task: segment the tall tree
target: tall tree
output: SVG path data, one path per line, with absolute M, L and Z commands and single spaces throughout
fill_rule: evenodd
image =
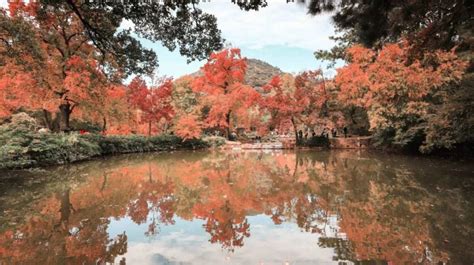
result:
M 289 76 L 285 76 L 282 78 L 278 76 L 274 77 L 264 88 L 266 94 L 261 102 L 263 107 L 270 112 L 274 124 L 276 125 L 291 122 L 297 143 L 301 143 L 302 139 L 299 138 L 298 129 L 302 129 L 301 126 L 314 126 L 318 120 L 322 118 L 322 112 L 330 99 L 330 94 L 327 88 L 323 75 L 321 71 L 308 71 L 300 74 L 293 78 Z
M 256 104 L 260 96 L 253 88 L 244 84 L 244 80 L 246 68 L 246 59 L 241 57 L 240 49 L 228 49 L 212 54 L 207 63 L 201 68 L 202 76 L 196 78 L 192 85 L 194 92 L 203 94 L 202 103 L 210 109 L 204 122 L 206 127 L 215 127 L 224 129 L 227 137 L 231 134 L 232 128 L 237 126 L 231 124 L 232 120 L 238 122 L 239 117 L 247 115 L 250 107 Z
M 141 111 L 140 117 L 140 121 L 148 125 L 148 135 L 152 135 L 152 130 L 153 124 L 158 124 L 163 119 L 167 121 L 171 120 L 174 114 L 173 106 L 171 102 L 172 90 L 173 87 L 171 79 L 164 78 L 152 87 L 148 88 L 144 80 L 139 77 L 135 77 L 129 85 L 129 100 L 132 105 Z
M 38 2 L 31 2 L 27 5 L 20 1 L 10 3 L 10 20 L 19 20 L 30 21 L 33 28 L 35 39 L 41 50 L 41 57 L 36 63 L 41 66 L 29 70 L 36 80 L 35 93 L 43 103 L 43 109 L 46 122 L 51 129 L 70 130 L 70 117 L 78 105 L 84 110 L 89 107 L 101 108 L 96 103 L 105 96 L 109 81 L 116 78 L 120 79 L 119 68 L 115 67 L 117 61 L 110 57 L 104 58 L 99 56 L 99 49 L 95 46 L 84 30 L 80 20 L 74 13 L 58 6 L 51 6 L 46 9 Z M 57 111 L 56 124 L 53 125 L 51 112 Z M 26 52 L 25 57 L 32 56 Z
M 340 91 L 338 95 L 340 101 L 344 103 L 367 108 L 371 129 L 379 135 L 384 135 L 379 139 L 387 139 L 400 146 L 421 145 L 421 151 L 430 151 L 424 147 L 430 146 L 429 140 L 433 137 L 426 138 L 426 129 L 433 117 L 437 117 L 437 110 L 446 100 L 449 93 L 447 89 L 448 85 L 459 83 L 467 66 L 467 62 L 458 58 L 454 51 L 446 52 L 440 51 L 425 53 L 424 60 L 411 60 L 409 54 L 410 48 L 406 42 L 399 44 L 386 44 L 379 53 L 360 46 L 354 46 L 347 51 L 351 59 L 351 63 L 338 70 L 335 82 Z M 450 147 L 449 142 L 445 142 L 445 147 Z
M 35 76 L 46 64 L 42 63 L 43 57 L 43 52 L 40 45 L 37 41 L 35 30 L 33 24 L 20 17 L 11 17 L 7 14 L 6 10 L 0 9 L 0 109 L 0 117 L 8 116 L 19 109 L 29 110 L 41 107 L 41 97 L 38 98 L 40 88 L 36 89 L 37 83 Z M 41 91 L 42 94 L 47 94 L 46 91 Z
M 221 48 L 223 41 L 218 30 L 215 17 L 205 13 L 197 6 L 198 1 L 194 0 L 176 1 L 83 1 L 74 0 L 58 1 L 42 0 L 37 2 L 39 8 L 38 13 L 48 14 L 53 10 L 63 10 L 78 20 L 88 38 L 100 52 L 103 58 L 111 56 L 115 58 L 119 65 L 126 69 L 126 73 L 147 74 L 156 64 L 155 52 L 142 48 L 136 36 L 155 41 L 160 41 L 166 47 L 171 50 L 179 49 L 180 53 L 192 60 L 205 58 L 213 51 Z M 124 30 L 120 29 L 125 25 L 124 22 L 131 22 L 134 26 Z

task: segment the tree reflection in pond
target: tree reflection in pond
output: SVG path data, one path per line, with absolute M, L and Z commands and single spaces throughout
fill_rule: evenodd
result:
M 399 264 L 448 262 L 454 264 L 472 264 L 474 257 L 471 241 L 474 237 L 473 204 L 472 166 L 466 163 L 406 157 L 347 152 L 219 153 L 196 152 L 122 157 L 51 169 L 33 174 L 26 172 L 5 172 L 10 176 L 2 180 L 0 208 L 5 214 L 1 216 L 0 253 L 0 264 L 87 264 L 126 263 L 130 250 L 129 234 L 134 233 L 129 225 L 120 233 L 110 234 L 110 224 L 131 220 L 134 224 L 147 226 L 143 235 L 137 237 L 149 238 L 147 242 L 160 241 L 160 230 L 165 227 L 174 227 L 177 220 L 193 223 L 202 222 L 201 233 L 206 233 L 208 241 L 237 257 L 246 251 L 244 246 L 254 233 L 273 233 L 251 223 L 252 216 L 264 216 L 277 227 L 286 224 L 295 224 L 302 232 L 315 235 L 306 242 L 285 242 L 290 246 L 305 244 L 315 249 L 328 248 L 334 252 L 328 261 L 370 262 Z M 166 259 L 166 253 L 154 253 L 152 257 Z M 311 255 L 307 252 L 306 264 L 311 264 Z M 191 264 L 202 264 L 194 260 L 187 260 Z M 271 249 L 272 242 L 264 242 Z

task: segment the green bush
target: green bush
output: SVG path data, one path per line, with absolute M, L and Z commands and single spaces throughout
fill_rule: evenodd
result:
M 92 134 L 82 135 L 75 133 L 66 134 L 62 133 L 53 134 L 49 133 L 38 133 L 30 130 L 24 126 L 11 126 L 10 124 L 0 126 L 0 168 L 19 168 L 48 165 L 63 164 L 87 159 L 98 156 L 126 153 L 132 153 L 161 151 L 179 149 L 196 149 L 210 147 L 209 143 L 198 139 L 183 141 L 179 137 L 171 135 L 164 135 L 148 137 L 139 135 L 123 136 L 105 136 L 97 134 Z
M 211 147 L 215 148 L 223 145 L 226 143 L 226 139 L 224 137 L 216 136 L 207 136 L 202 139 L 202 140 Z
M 197 149 L 209 147 L 209 144 L 201 140 L 197 139 L 182 141 L 182 139 L 176 136 L 170 135 L 163 135 L 147 137 L 139 135 L 121 136 L 105 136 L 93 134 L 88 135 L 82 135 L 83 138 L 95 143 L 100 147 L 102 155 L 116 154 L 121 153 L 133 153 L 146 152 L 161 151 L 179 149 Z
M 70 122 L 70 127 L 74 129 L 75 130 L 83 130 L 87 131 L 91 133 L 100 133 L 102 130 L 102 126 L 98 124 L 91 122 L 82 120 L 72 119 Z
M 2 146 L 0 149 L 0 168 L 27 167 L 43 165 L 62 164 L 83 160 L 91 157 L 100 155 L 101 151 L 99 146 L 82 138 L 77 134 L 41 134 L 32 132 L 18 131 L 17 130 L 9 131 L 0 130 L 0 142 Z
M 101 151 L 99 146 L 82 138 L 77 134 L 73 133 L 71 134 L 39 134 L 30 144 L 28 148 L 28 154 L 33 158 L 42 164 L 63 164 L 83 160 L 95 156 L 100 155 Z

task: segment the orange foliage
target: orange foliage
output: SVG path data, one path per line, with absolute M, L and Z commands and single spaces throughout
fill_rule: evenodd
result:
M 198 118 L 194 115 L 185 115 L 178 119 L 175 125 L 175 134 L 185 140 L 188 139 L 199 138 L 201 134 L 201 123 L 196 119 Z
M 25 71 L 13 63 L 9 63 L 4 66 L 0 67 L 0 117 L 6 117 L 19 108 L 25 106 L 32 108 L 38 107 L 40 103 L 36 97 L 38 91 L 35 91 L 36 83 L 31 73 Z
M 227 49 L 211 55 L 208 62 L 202 68 L 203 76 L 196 78 L 193 83 L 192 86 L 194 92 L 203 94 L 202 104 L 209 107 L 209 112 L 204 122 L 204 126 L 226 129 L 227 136 L 232 129 L 231 119 L 239 119 L 248 115 L 248 110 L 257 103 L 260 94 L 250 87 L 244 84 L 244 80 L 246 68 L 246 59 L 241 57 L 239 49 Z
M 461 80 L 468 64 L 465 60 L 458 58 L 454 50 L 446 51 L 425 52 L 420 60 L 410 57 L 410 46 L 405 42 L 394 44 L 387 44 L 376 54 L 369 49 L 357 46 L 348 49 L 348 53 L 351 60 L 349 64 L 339 69 L 334 84 L 339 88 L 338 99 L 344 106 L 356 106 L 364 108 L 367 112 L 370 130 L 379 135 L 386 135 L 384 140 L 388 139 L 394 144 L 403 147 L 418 147 L 421 152 L 431 152 L 435 147 L 452 148 L 456 140 L 448 123 L 433 125 L 443 121 L 442 115 L 438 116 L 439 110 L 449 101 L 455 87 Z
M 42 58 L 37 62 L 25 55 L 24 62 L 9 63 L 8 68 L 2 69 L 2 80 L 8 79 L 9 84 L 8 88 L 2 87 L 0 93 L 7 94 L 1 98 L 6 101 L 0 115 L 7 115 L 13 111 L 15 106 L 30 110 L 40 110 L 44 111 L 47 126 L 53 129 L 69 130 L 69 124 L 70 116 L 74 113 L 79 118 L 94 122 L 99 122 L 108 117 L 104 111 L 107 107 L 107 91 L 110 86 L 109 78 L 105 73 L 104 68 L 99 66 L 97 55 L 98 51 L 88 40 L 87 34 L 77 16 L 62 10 L 56 10 L 50 13 L 41 13 L 41 18 L 37 11 L 39 6 L 35 1 L 31 1 L 27 4 L 22 1 L 10 1 L 9 6 L 11 15 L 29 21 L 34 29 Z M 54 128 L 48 113 L 57 113 L 60 123 L 60 128 Z M 11 81 L 21 80 L 22 84 Z M 16 87 L 21 85 L 21 89 Z
M 174 110 L 171 102 L 173 87 L 171 79 L 161 79 L 159 85 L 148 88 L 144 80 L 136 76 L 128 86 L 128 99 L 132 107 L 133 107 L 140 111 L 138 121 L 139 123 L 148 125 L 148 134 L 150 135 L 153 129 L 151 125 L 158 124 L 161 120 L 169 121 L 174 117 Z M 156 127 L 154 131 L 157 131 Z
M 263 88 L 267 94 L 260 104 L 271 114 L 273 125 L 278 126 L 292 124 L 296 136 L 298 128 L 301 124 L 311 127 L 315 125 L 322 118 L 320 114 L 330 99 L 330 95 L 327 89 L 326 83 L 321 71 L 308 71 L 300 74 L 293 78 L 286 76 L 282 77 L 276 76 Z
M 424 115 L 427 111 L 428 104 L 426 97 L 450 82 L 456 82 L 460 80 L 467 65 L 465 61 L 459 59 L 453 51 L 437 51 L 433 53 L 427 53 L 424 61 L 417 60 L 409 61 L 408 53 L 410 48 L 405 42 L 398 44 L 387 44 L 376 54 L 372 50 L 359 46 L 354 46 L 347 51 L 351 60 L 350 64 L 339 69 L 334 81 L 339 90 L 338 99 L 345 104 L 360 106 L 368 109 L 371 128 L 382 128 L 389 125 L 390 121 L 385 117 L 392 115 L 398 116 L 406 114 Z

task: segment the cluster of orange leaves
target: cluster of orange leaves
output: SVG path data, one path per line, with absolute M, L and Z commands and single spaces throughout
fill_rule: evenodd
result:
M 432 95 L 443 86 L 451 83 L 460 81 L 468 63 L 457 56 L 454 50 L 448 51 L 437 51 L 425 54 L 424 60 L 411 58 L 409 52 L 411 47 L 405 42 L 386 44 L 379 52 L 357 45 L 346 50 L 350 59 L 349 64 L 339 69 L 334 80 L 336 85 L 340 90 L 338 94 L 338 100 L 346 105 L 353 105 L 363 107 L 368 111 L 371 128 L 380 128 L 386 126 L 393 126 L 386 117 L 407 114 L 413 114 L 422 115 L 426 114 L 428 105 L 427 96 Z
M 454 51 L 445 52 L 437 51 L 427 55 L 424 61 L 410 59 L 408 52 L 410 47 L 404 42 L 386 45 L 378 52 L 356 45 L 347 50 L 351 62 L 339 69 L 334 80 L 326 80 L 321 71 L 308 71 L 294 76 L 284 75 L 274 77 L 263 89 L 263 94 L 245 83 L 247 63 L 237 48 L 227 49 L 211 54 L 207 63 L 202 67 L 200 76 L 190 77 L 189 86 L 197 101 L 197 106 L 194 111 L 180 110 L 173 95 L 176 85 L 171 79 L 164 78 L 156 85 L 149 86 L 138 76 L 127 86 L 108 79 L 96 58 L 97 49 L 86 41 L 80 21 L 71 18 L 66 29 L 63 23 L 69 14 L 59 14 L 42 21 L 37 27 L 38 38 L 60 40 L 62 36 L 70 41 L 64 43 L 49 40 L 40 43 L 45 58 L 43 64 L 36 67 L 28 67 L 28 62 L 34 63 L 27 55 L 23 59 L 27 64 L 18 64 L 13 60 L 6 61 L 6 65 L 0 69 L 0 116 L 7 116 L 19 110 L 58 112 L 59 105 L 68 100 L 75 103 L 74 117 L 96 123 L 103 123 L 105 132 L 110 134 L 161 133 L 172 127 L 175 133 L 185 139 L 198 138 L 205 129 L 218 129 L 230 132 L 237 128 L 255 128 L 262 133 L 266 133 L 270 127 L 286 130 L 325 124 L 332 122 L 343 124 L 345 119 L 341 113 L 325 114 L 332 101 L 365 108 L 368 112 L 372 128 L 388 126 L 387 114 L 398 114 L 402 108 L 405 113 L 423 114 L 427 112 L 427 104 L 425 98 L 443 85 L 460 79 L 467 63 L 457 58 Z M 37 5 L 33 2 L 25 4 L 21 1 L 13 1 L 10 5 L 10 14 L 31 17 L 37 16 Z M 337 95 L 331 92 L 337 87 Z

